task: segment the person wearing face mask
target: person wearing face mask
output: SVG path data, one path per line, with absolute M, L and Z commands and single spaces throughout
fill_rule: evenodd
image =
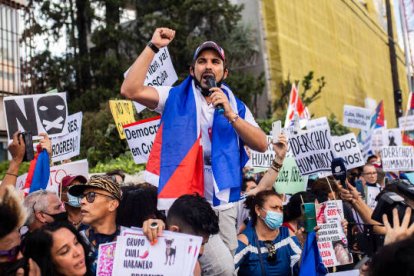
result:
M 238 236 L 239 244 L 234 260 L 239 275 L 292 275 L 298 271 L 300 255 L 302 251 L 301 246 L 297 236 L 290 234 L 287 227 L 282 226 L 283 220 L 283 201 L 281 196 L 273 190 L 267 190 L 260 192 L 246 200 L 246 205 L 250 211 L 251 221 L 243 233 Z
M 80 175 L 73 176 L 69 175 L 62 178 L 61 185 L 61 201 L 65 204 L 65 208 L 68 214 L 68 220 L 74 227 L 80 231 L 85 229 L 88 227 L 81 223 L 82 221 L 80 198 L 72 195 L 68 193 L 69 188 L 73 185 L 82 184 L 86 184 L 87 180 L 84 176 Z

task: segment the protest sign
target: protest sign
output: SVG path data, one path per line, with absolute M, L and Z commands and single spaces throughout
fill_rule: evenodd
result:
M 345 162 L 346 169 L 349 170 L 361 166 L 365 165 L 364 159 L 361 152 L 354 133 L 350 133 L 342 136 L 332 136 L 333 148 L 333 153 L 336 158 L 343 158 Z
M 364 130 L 368 130 L 370 129 L 371 117 L 373 112 L 369 109 L 355 106 L 345 105 L 344 104 L 343 125 L 345 126 L 353 128 L 358 128 Z
M 323 171 L 331 171 L 332 154 L 331 152 L 332 144 L 330 132 L 330 128 L 317 128 L 305 131 L 304 131 L 290 137 L 289 142 L 290 149 L 295 159 L 297 165 L 302 175 L 307 175 Z
M 188 235 L 166 231 L 164 231 L 162 236 L 158 237 L 158 242 L 154 245 L 150 245 L 150 243 L 140 230 L 126 230 L 122 235 L 117 237 L 112 275 L 192 275 L 202 241 L 202 237 Z
M 383 147 L 381 151 L 381 156 L 382 166 L 384 171 L 414 171 L 414 148 L 411 146 L 393 146 L 391 147 Z
M 114 257 L 116 245 L 116 242 L 109 242 L 111 243 L 100 244 L 99 247 L 98 257 L 97 264 L 97 268 L 96 275 L 99 276 L 112 276 Z
M 395 129 L 384 129 L 382 130 L 383 146 L 402 146 L 402 139 L 401 130 L 397 128 Z
M 178 77 L 173 66 L 170 54 L 167 47 L 162 47 L 159 52 L 155 54 L 147 73 L 144 83 L 147 86 L 172 86 L 178 79 Z M 147 107 L 136 102 L 135 102 L 134 104 L 138 114 Z M 129 71 L 129 70 L 123 74 L 125 78 Z
M 132 108 L 132 102 L 127 100 L 111 100 L 109 101 L 110 109 L 112 114 L 121 139 L 126 139 L 125 135 L 123 131 L 123 126 L 127 124 L 129 124 L 135 122 L 133 106 Z
M 382 132 L 384 128 L 379 128 L 372 130 L 372 131 L 370 143 L 370 147 L 373 152 L 373 153 L 377 153 L 381 151 L 382 147 L 384 146 L 383 141 L 383 134 Z
M 89 178 L 88 169 L 88 163 L 86 159 L 68 163 L 56 166 L 50 167 L 50 176 L 48 185 L 46 188 L 46 190 L 54 192 L 59 195 L 59 186 L 61 182 L 62 178 L 68 175 L 81 175 L 88 179 Z M 26 174 L 19 176 L 16 184 L 16 188 L 23 189 L 25 181 L 26 181 L 27 173 Z
M 295 194 L 295 193 L 305 191 L 307 184 L 308 176 L 301 176 L 299 169 L 296 165 L 294 158 L 290 157 L 286 157 L 283 163 L 283 166 L 280 171 L 277 179 L 275 184 L 275 188 L 278 193 Z
M 266 169 L 270 167 L 272 162 L 275 157 L 275 153 L 273 150 L 272 140 L 272 136 L 267 136 L 267 142 L 268 146 L 266 151 L 263 153 L 252 150 L 250 150 L 250 158 L 252 166 L 252 167 L 257 168 L 266 168 Z
M 407 131 L 414 130 L 414 115 L 409 115 L 411 116 L 407 116 L 401 117 L 398 119 L 399 127 L 403 131 Z
M 373 210 L 374 210 L 377 204 L 377 201 L 375 200 L 377 196 L 380 192 L 380 188 L 379 187 L 371 186 L 366 185 L 366 193 L 365 191 L 366 197 L 366 202 L 369 207 Z
M 352 263 L 353 261 L 352 255 L 348 252 L 348 242 L 342 227 L 341 222 L 343 215 L 343 205 L 341 200 L 334 200 L 328 201 L 319 204 L 315 204 L 317 224 L 321 228 L 318 232 L 318 246 L 321 257 L 325 267 L 330 267 L 348 264 Z
M 82 125 L 82 116 L 83 118 L 82 112 L 78 112 L 68 117 L 68 134 L 58 137 L 52 139 L 52 161 L 55 162 L 69 159 L 80 154 L 80 150 L 81 131 Z
M 154 139 L 160 123 L 160 116 L 146 119 L 128 125 L 124 125 L 124 131 L 130 149 L 136 164 L 146 163 L 149 157 L 150 152 L 153 144 Z
M 329 125 L 328 121 L 326 117 L 322 117 L 320 118 L 309 120 L 307 122 L 306 127 L 309 131 L 311 129 L 325 127 L 325 128 L 329 127 Z
M 68 115 L 66 99 L 66 93 L 57 93 L 53 94 L 38 94 L 27 96 L 13 96 L 4 98 L 4 106 L 8 136 L 11 140 L 14 133 L 19 130 L 23 132 L 31 132 L 35 139 L 38 138 L 38 133 L 47 133 L 50 137 L 54 137 L 66 134 L 67 132 L 67 119 Z

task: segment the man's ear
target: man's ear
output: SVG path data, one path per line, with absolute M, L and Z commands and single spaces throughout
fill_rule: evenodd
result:
M 114 212 L 112 211 L 116 211 L 116 209 L 117 209 L 119 205 L 119 201 L 117 200 L 111 200 L 110 203 L 109 207 L 109 211 Z
M 194 76 L 194 67 L 192 64 L 189 69 L 190 74 L 193 78 Z
M 227 78 L 229 73 L 229 71 L 227 67 L 224 68 L 223 80 Z
M 42 223 L 45 223 L 46 221 L 46 220 L 41 212 L 35 212 L 34 214 L 36 219 Z
M 179 226 L 175 225 L 171 225 L 170 227 L 169 225 L 169 231 L 176 232 L 180 232 L 180 230 Z

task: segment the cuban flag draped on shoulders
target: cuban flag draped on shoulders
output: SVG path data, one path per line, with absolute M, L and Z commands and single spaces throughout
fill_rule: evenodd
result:
M 146 169 L 146 181 L 158 187 L 158 208 L 163 211 L 169 208 L 175 199 L 182 195 L 197 193 L 204 196 L 204 169 L 203 150 L 201 142 L 202 133 L 200 124 L 202 96 L 195 87 L 193 79 L 190 75 L 178 86 L 171 88 L 162 115 L 161 121 L 149 158 Z M 242 170 L 248 159 L 243 143 L 232 126 L 224 116 L 215 111 L 214 115 L 212 131 L 211 153 L 214 189 L 213 205 L 217 206 L 221 204 L 238 201 L 240 196 L 242 177 Z M 246 107 L 240 100 L 236 98 L 228 86 L 223 84 L 221 88 L 227 96 L 232 108 L 241 118 L 245 118 Z

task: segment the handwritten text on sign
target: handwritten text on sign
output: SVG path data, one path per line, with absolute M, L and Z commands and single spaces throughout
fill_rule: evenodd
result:
M 370 128 L 370 124 L 371 120 L 372 112 L 370 109 L 359 107 L 347 105 L 344 105 L 343 124 L 345 126 L 353 128 L 358 128 L 364 130 L 369 130 Z
M 361 166 L 365 165 L 364 159 L 362 155 L 361 151 L 354 133 L 350 133 L 339 137 L 335 136 L 332 137 L 333 145 L 333 150 L 335 157 L 342 157 L 345 161 L 345 165 L 347 170 Z
M 126 136 L 132 155 L 136 164 L 146 163 L 149 157 L 150 152 L 153 144 L 154 139 L 160 123 L 160 116 L 156 116 L 158 117 L 151 118 L 127 125 L 124 126 L 124 132 Z
M 414 171 L 414 148 L 411 146 L 393 146 L 389 147 L 383 147 L 381 151 L 382 166 L 384 171 Z
M 112 114 L 118 131 L 121 139 L 126 139 L 125 135 L 123 131 L 123 126 L 135 122 L 133 106 L 132 107 L 132 102 L 127 100 L 111 100 L 109 101 L 110 109 Z
M 75 156 L 79 155 L 80 151 L 81 131 L 82 123 L 82 112 L 78 112 L 78 113 L 68 116 L 68 134 L 58 137 L 52 139 L 52 161 L 55 162 L 69 159 Z
M 302 175 L 307 175 L 318 172 L 325 171 L 331 171 L 331 165 L 332 157 L 331 150 L 332 144 L 330 130 L 329 128 L 318 128 L 306 131 L 305 131 L 290 137 L 289 140 L 290 149 L 295 159 L 297 165 Z

